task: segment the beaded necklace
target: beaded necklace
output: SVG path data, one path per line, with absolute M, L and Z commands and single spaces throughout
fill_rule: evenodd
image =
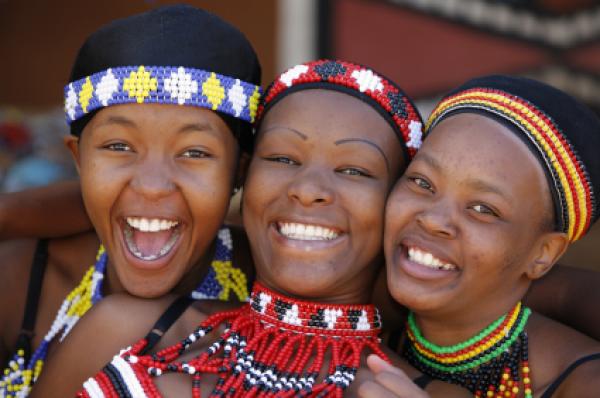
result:
M 460 385 L 470 390 L 477 397 L 517 398 L 521 385 L 526 398 L 533 397 L 528 360 L 528 340 L 525 327 L 531 312 L 529 308 L 525 307 L 519 302 L 509 313 L 505 314 L 469 340 L 452 346 L 438 346 L 426 340 L 421 333 L 415 321 L 414 314 L 410 312 L 407 323 L 407 334 L 409 342 L 402 353 L 410 363 L 425 374 L 440 380 Z
M 100 373 L 86 381 L 77 396 L 89 398 L 104 397 L 161 397 L 152 379 L 166 373 L 188 373 L 192 379 L 192 397 L 200 398 L 202 374 L 216 374 L 218 379 L 211 396 L 228 397 L 290 397 L 297 396 L 310 397 L 341 396 L 354 379 L 360 365 L 361 357 L 366 348 L 387 359 L 381 350 L 378 335 L 381 329 L 380 315 L 373 305 L 344 305 L 322 304 L 292 299 L 275 293 L 256 282 L 248 304 L 236 310 L 217 313 L 208 318 L 186 338 L 177 344 L 153 354 L 144 353 L 148 344 L 145 338 L 119 354 Z M 192 344 L 221 326 L 226 327 L 217 340 L 193 359 L 186 361 L 178 359 Z M 327 370 L 322 369 L 326 357 L 331 359 Z
M 105 274 L 108 257 L 102 244 L 98 251 L 95 264 L 88 269 L 78 286 L 69 293 L 63 302 L 49 330 L 42 341 L 28 361 L 24 349 L 18 349 L 9 362 L 0 381 L 0 398 L 9 397 L 27 397 L 33 385 L 41 373 L 50 343 L 60 334 L 59 342 L 65 338 L 78 321 L 91 307 L 102 299 L 102 284 Z M 216 241 L 215 254 L 208 273 L 204 279 L 190 295 L 195 299 L 211 299 L 228 300 L 232 291 L 240 301 L 245 301 L 248 296 L 247 279 L 245 274 L 239 269 L 232 266 L 232 255 L 233 245 L 229 228 L 223 227 L 219 231 Z

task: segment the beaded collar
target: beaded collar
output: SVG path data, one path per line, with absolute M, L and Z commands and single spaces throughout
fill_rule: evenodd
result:
M 519 302 L 509 313 L 505 314 L 469 340 L 452 346 L 438 346 L 426 340 L 421 333 L 415 321 L 414 314 L 410 312 L 407 324 L 407 334 L 409 342 L 403 353 L 409 362 L 418 369 L 433 378 L 460 385 L 470 390 L 477 397 L 518 397 L 521 385 L 525 398 L 533 397 L 528 360 L 528 339 L 525 329 L 531 310 Z
M 344 305 L 322 304 L 285 297 L 268 289 L 259 283 L 255 283 L 249 303 L 236 310 L 217 313 L 208 318 L 186 338 L 177 344 L 153 354 L 145 353 L 148 342 L 144 339 L 120 353 L 100 372 L 86 381 L 77 396 L 90 398 L 103 397 L 161 397 L 152 379 L 167 373 L 183 373 L 192 376 L 192 397 L 200 397 L 202 374 L 216 374 L 218 379 L 211 396 L 245 397 L 298 396 L 310 397 L 341 396 L 355 378 L 364 352 L 368 350 L 386 359 L 386 355 L 381 351 L 378 337 L 381 327 L 379 313 L 373 305 Z M 226 327 L 219 337 L 196 357 L 188 361 L 179 360 L 180 356 L 196 342 L 222 326 Z M 331 363 L 324 367 L 327 358 Z
M 59 342 L 63 340 L 79 320 L 91 307 L 102 299 L 102 284 L 105 274 L 108 257 L 102 244 L 97 254 L 95 264 L 90 267 L 77 287 L 70 292 L 63 302 L 48 332 L 29 360 L 25 356 L 25 351 L 19 348 L 13 356 L 0 381 L 0 397 L 26 397 L 40 374 L 47 355 L 50 343 L 60 334 Z M 204 279 L 190 295 L 195 299 L 214 299 L 226 301 L 230 299 L 233 292 L 239 301 L 245 301 L 248 296 L 247 279 L 243 271 L 233 266 L 232 259 L 233 244 L 229 228 L 223 227 L 219 231 L 216 241 L 215 254 L 208 273 Z

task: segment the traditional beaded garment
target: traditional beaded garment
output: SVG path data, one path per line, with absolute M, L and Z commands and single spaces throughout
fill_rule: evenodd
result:
M 310 397 L 341 396 L 354 379 L 360 365 L 361 357 L 366 348 L 387 359 L 380 348 L 378 336 L 381 326 L 379 313 L 373 305 L 344 305 L 322 304 L 292 299 L 269 290 L 256 282 L 249 303 L 236 310 L 217 313 L 205 320 L 194 332 L 177 344 L 150 355 L 145 353 L 148 342 L 144 339 L 119 354 L 98 374 L 84 383 L 84 389 L 76 396 L 89 398 L 110 397 L 161 397 L 152 379 L 168 372 L 189 374 L 192 379 L 192 397 L 200 398 L 201 378 L 203 374 L 216 374 L 218 379 L 211 396 L 228 397 L 288 397 L 297 396 Z M 184 362 L 178 358 L 195 342 L 220 327 L 226 328 L 215 342 L 193 359 Z M 329 365 L 324 367 L 325 358 L 331 359 Z
M 408 343 L 403 353 L 409 362 L 424 373 L 434 378 L 463 386 L 473 392 L 475 397 L 494 397 L 498 398 L 517 397 L 522 386 L 525 398 L 533 397 L 528 360 L 528 340 L 525 327 L 531 311 L 519 302 L 511 311 L 498 319 L 471 339 L 452 346 L 438 346 L 426 340 L 421 333 L 414 319 L 414 314 L 410 313 L 407 324 Z
M 51 342 L 60 334 L 58 341 L 62 341 L 81 317 L 95 304 L 102 299 L 102 283 L 106 269 L 108 256 L 101 245 L 96 258 L 96 263 L 90 267 L 77 287 L 71 291 L 62 304 L 56 316 L 50 329 L 39 346 L 28 361 L 23 350 L 19 348 L 9 363 L 0 381 L 0 398 L 9 397 L 26 397 L 40 374 Z M 229 300 L 232 291 L 237 296 L 238 300 L 243 301 L 248 297 L 247 278 L 243 271 L 232 266 L 232 251 L 233 247 L 230 230 L 225 227 L 219 230 L 216 242 L 215 255 L 208 274 L 196 289 L 190 295 L 196 299 L 210 299 Z

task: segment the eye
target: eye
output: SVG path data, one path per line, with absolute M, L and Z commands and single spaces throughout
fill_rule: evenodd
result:
M 204 158 L 211 157 L 211 155 L 207 152 L 203 150 L 197 149 L 189 149 L 181 153 L 180 157 L 191 158 Z
M 371 177 L 371 175 L 365 171 L 361 169 L 354 167 L 348 167 L 341 169 L 337 170 L 337 172 L 343 174 L 351 176 L 356 176 Z
M 495 217 L 499 217 L 499 214 L 489 206 L 482 204 L 478 204 L 471 206 L 471 209 L 475 211 L 477 213 L 485 215 L 490 215 Z
M 264 159 L 271 162 L 281 163 L 289 165 L 299 165 L 299 163 L 292 159 L 286 156 L 274 156 L 270 157 L 265 157 Z
M 433 192 L 433 189 L 431 185 L 428 181 L 423 178 L 419 177 L 408 177 L 408 179 L 420 188 L 423 189 Z
M 128 152 L 132 151 L 132 149 L 128 144 L 121 142 L 114 142 L 116 143 L 111 143 L 104 146 L 103 148 L 106 149 L 113 151 L 120 152 Z

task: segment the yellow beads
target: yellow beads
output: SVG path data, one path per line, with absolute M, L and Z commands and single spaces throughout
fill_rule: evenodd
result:
M 215 73 L 211 73 L 210 77 L 202 84 L 202 90 L 208 101 L 212 106 L 212 110 L 216 110 L 225 98 L 225 90 L 221 84 Z
M 149 96 L 150 91 L 156 91 L 158 83 L 157 79 L 151 76 L 151 73 L 146 71 L 143 65 L 138 68 L 137 72 L 131 72 L 129 78 L 124 79 L 123 90 L 128 92 L 129 97 L 135 97 L 138 103 L 143 103 L 145 98 Z
M 240 301 L 244 301 L 249 296 L 247 286 L 247 281 L 246 276 L 243 271 L 234 267 L 230 261 L 225 261 L 213 260 L 212 266 L 216 274 L 216 278 L 222 289 L 219 295 L 219 299 L 224 301 L 229 300 L 230 292 L 233 291 Z

